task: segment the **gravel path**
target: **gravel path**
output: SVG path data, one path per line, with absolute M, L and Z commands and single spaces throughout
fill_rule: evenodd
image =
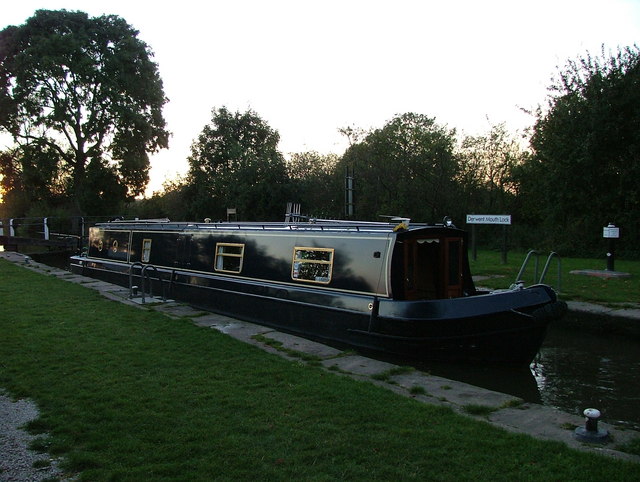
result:
M 54 480 L 62 478 L 56 459 L 51 459 L 48 454 L 37 453 L 27 447 L 36 437 L 19 428 L 30 421 L 38 417 L 39 413 L 35 404 L 28 399 L 13 400 L 0 390 L 0 481 L 41 481 L 47 479 Z

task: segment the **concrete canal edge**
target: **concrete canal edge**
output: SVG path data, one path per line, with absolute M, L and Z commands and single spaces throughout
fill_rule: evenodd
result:
M 576 439 L 574 430 L 585 425 L 585 418 L 580 414 L 571 414 L 538 404 L 525 402 L 514 396 L 493 391 L 369 358 L 255 324 L 208 312 L 175 301 L 163 302 L 158 299 L 148 300 L 145 304 L 129 299 L 129 290 L 123 287 L 75 274 L 35 262 L 27 256 L 12 252 L 0 252 L 0 257 L 26 268 L 99 291 L 104 297 L 144 309 L 155 310 L 173 318 L 190 318 L 194 324 L 209 329 L 215 329 L 232 337 L 293 361 L 306 362 L 310 361 L 336 374 L 370 382 L 403 396 L 410 397 L 420 402 L 450 407 L 456 412 L 494 425 L 511 432 L 526 434 L 542 440 L 560 441 L 572 448 L 640 463 L 640 457 L 620 451 L 615 448 L 640 438 L 640 433 L 600 422 L 599 429 L 609 431 L 611 441 L 605 444 L 585 443 Z M 619 317 L 637 328 L 640 323 L 640 308 L 606 308 L 585 303 L 569 302 L 569 309 L 578 312 Z

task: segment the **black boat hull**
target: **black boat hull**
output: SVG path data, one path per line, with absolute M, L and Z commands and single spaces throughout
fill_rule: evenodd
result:
M 532 361 L 544 339 L 549 322 L 562 316 L 565 305 L 557 300 L 554 292 L 548 286 L 540 285 L 518 290 L 449 299 L 410 301 L 400 301 L 371 295 L 292 286 L 285 284 L 236 279 L 208 274 L 159 268 L 158 273 L 163 280 L 150 280 L 154 292 L 212 311 L 327 343 L 424 360 L 527 364 Z M 73 272 L 128 287 L 131 281 L 139 286 L 143 283 L 139 274 L 130 277 L 128 264 L 103 262 L 98 263 L 81 257 L 73 257 L 71 267 Z

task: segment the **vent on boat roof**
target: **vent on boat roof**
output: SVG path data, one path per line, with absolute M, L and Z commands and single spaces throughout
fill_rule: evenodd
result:
M 296 203 L 288 202 L 286 209 L 284 223 L 296 223 L 302 221 L 304 217 L 306 221 L 307 216 L 301 216 L 301 203 Z

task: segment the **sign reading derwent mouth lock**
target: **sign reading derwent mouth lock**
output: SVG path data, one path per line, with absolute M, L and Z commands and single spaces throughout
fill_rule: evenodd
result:
M 494 224 L 511 225 L 511 215 L 490 215 L 486 214 L 482 215 L 478 214 L 467 214 L 466 224 Z

